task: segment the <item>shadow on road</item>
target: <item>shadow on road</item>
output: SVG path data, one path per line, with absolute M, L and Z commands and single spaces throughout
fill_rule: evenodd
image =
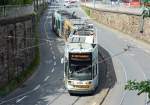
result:
M 117 81 L 115 72 L 112 59 L 111 56 L 108 51 L 101 46 L 99 44 L 98 48 L 99 52 L 99 72 L 100 70 L 99 75 L 100 75 L 99 78 L 99 85 L 95 94 L 99 93 L 102 89 L 111 88 L 114 86 L 116 81 Z

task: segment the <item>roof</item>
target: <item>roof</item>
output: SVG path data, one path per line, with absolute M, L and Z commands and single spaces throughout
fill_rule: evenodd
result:
M 95 46 L 95 44 L 79 43 L 69 43 L 67 44 L 66 45 L 66 50 L 69 52 L 75 52 L 73 53 L 78 52 L 92 52 Z
M 56 12 L 61 15 L 62 18 L 67 19 L 65 18 L 70 19 L 78 19 L 78 17 L 74 15 L 72 14 L 74 13 L 69 13 L 68 11 L 64 10 L 60 10 L 56 11 Z
M 94 36 L 93 35 L 89 36 L 84 36 L 74 35 L 68 38 L 68 40 L 69 43 L 87 43 L 91 44 L 94 43 Z

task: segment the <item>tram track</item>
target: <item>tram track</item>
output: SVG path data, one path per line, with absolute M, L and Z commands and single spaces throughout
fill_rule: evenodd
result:
M 49 103 L 46 105 L 51 105 L 52 104 L 65 93 L 65 91 L 61 93 L 59 93 L 61 94 L 57 96 Z
M 75 105 L 79 100 L 81 97 L 79 95 L 77 98 L 71 105 Z

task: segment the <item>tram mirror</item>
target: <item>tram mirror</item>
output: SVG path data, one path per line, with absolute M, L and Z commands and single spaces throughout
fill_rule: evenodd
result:
M 65 63 L 64 62 L 64 58 L 61 58 L 61 64 Z

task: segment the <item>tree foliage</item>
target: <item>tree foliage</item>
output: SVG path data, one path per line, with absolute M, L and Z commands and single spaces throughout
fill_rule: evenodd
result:
M 0 0 L 0 5 L 20 5 L 27 4 L 31 4 L 33 0 Z
M 146 81 L 136 82 L 138 81 L 134 80 L 135 81 L 129 80 L 125 86 L 125 90 L 129 90 L 130 91 L 137 90 L 138 92 L 137 96 L 138 95 L 139 95 L 143 93 L 148 93 L 149 100 L 150 98 L 150 81 Z

